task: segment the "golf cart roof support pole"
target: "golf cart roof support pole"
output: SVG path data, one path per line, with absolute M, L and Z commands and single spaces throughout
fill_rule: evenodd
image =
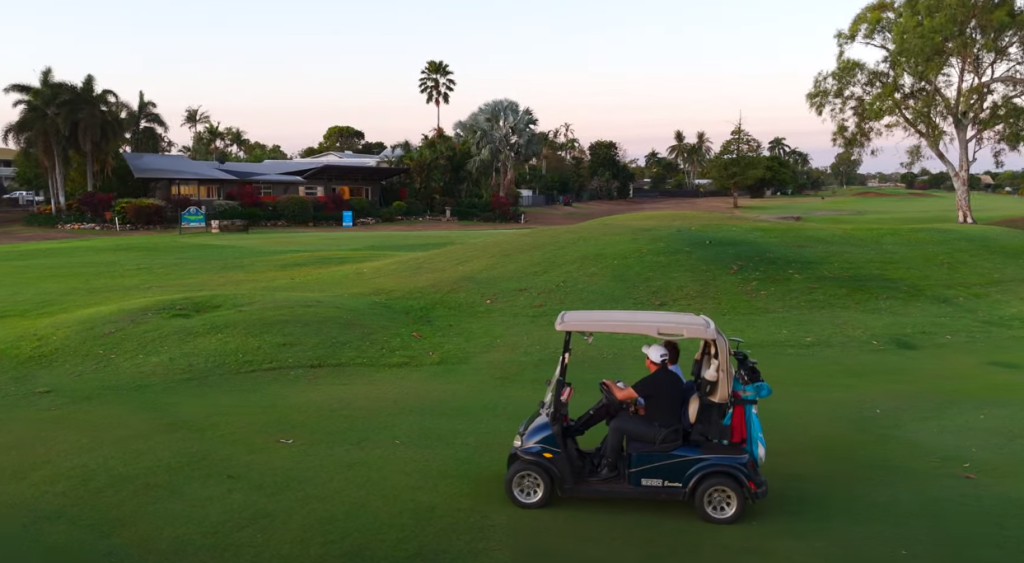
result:
M 571 351 L 571 331 L 567 331 L 565 335 L 561 360 L 559 378 L 564 382 L 567 372 L 567 366 Z

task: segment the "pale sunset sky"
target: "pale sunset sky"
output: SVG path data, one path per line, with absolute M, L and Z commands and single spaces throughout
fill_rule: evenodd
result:
M 407 138 L 416 141 L 435 125 L 435 111 L 417 91 L 418 73 L 428 59 L 442 59 L 451 66 L 458 84 L 450 106 L 442 106 L 442 126 L 446 128 L 487 100 L 506 96 L 534 109 L 544 130 L 569 121 L 584 144 L 600 138 L 616 140 L 639 159 L 652 148 L 664 152 L 676 128 L 690 136 L 703 128 L 718 145 L 741 113 L 747 128 L 765 143 L 777 134 L 810 154 L 816 167 L 830 164 L 835 153 L 829 142 L 830 127 L 808 111 L 804 98 L 816 72 L 831 67 L 835 57 L 834 31 L 846 25 L 868 0 L 731 0 L 727 2 L 564 0 L 497 2 L 391 0 L 387 2 L 226 0 L 143 3 L 120 0 L 37 0 L 4 7 L 4 62 L 0 68 L 0 84 L 34 81 L 47 64 L 63 79 L 80 81 L 87 73 L 132 102 L 140 89 L 159 105 L 177 143 L 188 143 L 188 133 L 177 125 L 186 106 L 201 104 L 217 122 L 242 128 L 252 140 L 280 144 L 289 154 L 317 142 L 329 125 L 351 125 L 364 131 L 369 139 L 393 143 Z M 863 171 L 895 171 L 902 156 L 895 140 L 879 158 L 868 160 Z M 0 124 L 14 117 L 8 96 L 0 106 Z M 992 164 L 983 158 L 979 171 Z

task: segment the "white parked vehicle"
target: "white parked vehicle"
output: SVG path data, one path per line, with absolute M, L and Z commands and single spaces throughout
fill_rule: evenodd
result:
M 4 199 L 15 199 L 29 203 L 36 203 L 36 204 L 45 202 L 45 198 L 42 196 L 36 196 L 33 192 L 23 191 L 16 191 L 3 196 Z

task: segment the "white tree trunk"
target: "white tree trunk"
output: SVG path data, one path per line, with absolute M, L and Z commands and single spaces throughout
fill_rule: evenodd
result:
M 971 205 L 969 183 L 969 172 L 959 172 L 951 174 L 956 196 L 957 218 L 958 223 L 965 224 L 977 224 L 973 216 Z
M 51 168 L 46 168 L 51 208 L 51 215 L 57 215 L 57 203 L 55 174 Z
M 55 146 L 54 149 L 54 155 L 55 159 L 54 163 L 55 179 L 55 187 L 57 199 L 62 210 L 65 208 L 66 204 L 65 197 L 64 176 L 63 163 L 59 152 Z
M 969 147 L 967 131 L 966 127 L 959 127 L 955 132 L 959 148 L 958 155 L 959 159 L 958 166 L 954 167 L 951 161 L 943 155 L 939 158 L 946 166 L 953 184 L 956 196 L 957 222 L 961 224 L 977 224 L 972 214 L 969 183 L 971 160 L 968 154 Z
M 86 164 L 87 186 L 87 190 L 91 192 L 94 190 L 94 177 L 95 171 L 92 147 L 90 145 L 86 150 Z

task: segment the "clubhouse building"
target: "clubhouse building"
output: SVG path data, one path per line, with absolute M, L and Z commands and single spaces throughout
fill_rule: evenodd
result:
M 319 197 L 340 194 L 344 199 L 363 198 L 373 201 L 379 201 L 381 182 L 404 174 L 409 169 L 389 166 L 387 162 L 396 155 L 390 149 L 379 155 L 362 155 L 349 152 L 329 152 L 311 157 L 292 160 L 268 160 L 260 163 L 197 161 L 178 155 L 124 152 L 123 155 L 136 179 L 151 181 L 150 194 L 155 197 L 182 195 L 201 200 L 222 200 L 227 192 L 241 186 L 253 186 L 263 197 L 280 197 L 288 195 Z

